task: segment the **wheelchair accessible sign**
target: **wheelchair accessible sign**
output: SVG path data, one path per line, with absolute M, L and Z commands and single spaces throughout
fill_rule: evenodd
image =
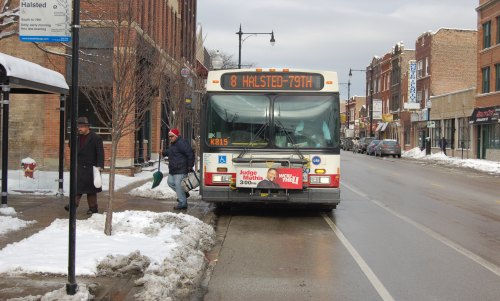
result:
M 72 9 L 71 0 L 21 0 L 19 7 L 19 38 L 21 42 L 67 42 L 71 41 L 71 13 Z

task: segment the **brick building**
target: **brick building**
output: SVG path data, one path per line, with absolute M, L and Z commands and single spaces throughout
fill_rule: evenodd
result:
M 363 137 L 364 133 L 363 128 L 363 122 L 364 114 L 366 110 L 366 98 L 362 96 L 352 96 L 346 104 L 346 112 L 349 116 L 349 129 L 353 130 L 354 137 Z
M 180 121 L 190 119 L 190 110 L 183 108 L 173 114 L 171 104 L 188 98 L 193 99 L 199 77 L 203 75 L 205 62 L 197 62 L 196 53 L 196 0 L 125 0 L 120 3 L 130 2 L 133 6 L 131 20 L 134 29 L 132 42 L 135 48 L 141 47 L 153 53 L 167 66 L 165 76 L 165 85 L 151 90 L 152 106 L 148 111 L 143 124 L 137 126 L 138 130 L 122 138 L 118 147 L 117 167 L 121 168 L 125 173 L 129 173 L 142 163 L 158 157 L 161 139 L 165 136 L 169 126 L 181 126 L 189 136 L 193 129 Z M 51 169 L 57 166 L 58 124 L 58 114 L 59 100 L 53 96 L 32 96 L 23 95 L 13 97 L 11 107 L 10 140 L 10 168 L 17 168 L 21 158 L 29 156 L 35 159 L 41 169 Z M 116 29 L 106 25 L 105 21 L 98 19 L 102 12 L 108 12 L 112 19 L 116 1 L 82 1 L 82 25 L 80 43 L 83 53 L 113 58 L 117 50 L 116 41 L 123 38 Z M 63 56 L 52 53 L 64 54 L 69 51 L 59 44 L 41 44 L 37 46 L 31 43 L 21 43 L 16 36 L 0 40 L 0 51 L 41 65 L 66 75 L 70 84 L 70 65 Z M 88 98 L 80 91 L 79 98 L 79 114 L 88 116 L 94 130 L 103 136 L 105 143 L 105 158 L 109 162 L 110 155 L 109 128 L 104 127 L 96 115 Z M 80 86 L 91 85 L 96 80 L 109 80 L 109 75 L 116 71 L 111 67 L 108 74 L 91 75 L 80 74 Z M 179 75 L 182 68 L 189 70 L 189 74 L 185 79 Z M 88 66 L 82 61 L 80 71 L 84 73 Z M 144 59 L 138 57 L 138 64 L 142 64 Z M 19 3 L 15 0 L 13 6 Z M 174 115 L 178 120 L 173 120 Z
M 477 92 L 475 105 L 475 109 L 471 117 L 471 121 L 475 137 L 473 145 L 476 149 L 478 158 L 500 161 L 500 67 L 500 1 L 496 0 L 480 0 L 477 9 L 478 16 L 477 57 L 477 64 L 476 68 L 477 72 Z
M 366 69 L 367 83 L 366 92 L 368 114 L 370 107 L 370 96 L 375 101 L 381 101 L 381 106 L 378 112 L 376 107 L 373 113 L 372 131 L 374 136 L 381 138 L 394 139 L 398 140 L 403 145 L 404 124 L 401 122 L 401 118 L 407 118 L 403 120 L 409 120 L 409 113 L 404 111 L 403 103 L 407 102 L 408 86 L 408 68 L 409 61 L 414 59 L 415 50 L 406 50 L 401 42 L 394 46 L 392 51 L 387 53 L 382 58 L 374 57 L 370 65 Z M 369 114 L 365 120 L 365 127 L 366 135 L 369 136 Z M 373 96 L 369 95 L 372 88 Z M 373 77 L 373 81 L 369 80 Z M 407 128 L 409 122 L 406 123 Z
M 427 32 L 418 37 L 415 43 L 415 59 L 417 63 L 417 99 L 420 104 L 421 111 L 418 113 L 418 117 L 412 118 L 412 128 L 413 140 L 410 146 L 422 146 L 426 138 L 430 137 L 432 147 L 439 147 L 439 138 L 443 133 L 437 129 L 431 131 L 427 128 L 428 112 L 427 107 L 432 106 L 429 100 L 432 96 L 448 94 L 457 91 L 465 90 L 475 86 L 476 82 L 476 51 L 477 31 L 473 30 L 449 29 L 442 28 L 435 32 Z M 446 127 L 451 127 L 450 131 L 454 132 L 456 128 L 456 119 L 447 121 Z M 444 132 L 449 129 L 443 129 Z

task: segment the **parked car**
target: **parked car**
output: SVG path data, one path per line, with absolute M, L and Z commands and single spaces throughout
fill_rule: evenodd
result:
M 358 152 L 362 153 L 366 153 L 367 147 L 375 138 L 373 137 L 364 137 L 360 140 L 358 148 Z
M 344 150 L 348 151 L 352 149 L 353 145 L 353 139 L 352 137 L 349 137 L 345 138 L 343 146 L 343 150 Z
M 374 155 L 375 153 L 375 148 L 379 143 L 382 140 L 376 140 L 374 139 L 368 146 L 366 152 L 367 155 Z
M 401 155 L 401 147 L 399 144 L 396 140 L 388 139 L 383 139 L 375 148 L 375 156 L 380 156 L 382 157 L 386 155 L 391 155 L 394 157 L 398 156 L 400 159 Z

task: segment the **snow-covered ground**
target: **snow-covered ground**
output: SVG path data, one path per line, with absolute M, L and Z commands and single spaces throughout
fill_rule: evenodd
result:
M 494 174 L 500 174 L 500 162 L 476 159 L 463 159 L 455 157 L 450 157 L 445 155 L 441 152 L 428 155 L 425 154 L 425 150 L 421 151 L 419 147 L 417 147 L 403 153 L 402 157 L 434 162 L 438 164 L 448 165 L 462 167 L 470 168 Z
M 7 233 L 12 231 L 16 231 L 36 222 L 37 221 L 27 221 L 16 218 L 17 214 L 14 208 L 10 207 L 0 208 L 0 235 L 3 235 Z
M 130 273 L 143 275 L 136 283 L 144 287 L 138 295 L 136 299 L 166 300 L 185 296 L 197 285 L 205 264 L 204 252 L 209 250 L 213 244 L 215 234 L 213 228 L 192 216 L 167 212 L 157 213 L 146 211 L 126 211 L 113 214 L 113 235 L 107 237 L 103 231 L 105 220 L 105 214 L 95 214 L 86 220 L 77 220 L 76 275 L 122 275 Z M 68 219 L 57 219 L 47 228 L 19 242 L 11 244 L 0 250 L 0 273 L 42 273 L 67 274 Z
M 45 171 L 35 170 L 33 179 L 24 176 L 24 172 L 21 168 L 20 170 L 8 170 L 8 190 L 9 194 L 20 194 L 31 193 L 37 195 L 55 195 L 58 191 L 58 177 L 59 175 L 57 171 Z M 117 174 L 115 177 L 115 191 L 135 182 L 143 180 L 148 178 L 152 178 L 153 172 L 157 171 L 157 163 L 156 168 L 152 167 L 145 168 L 142 172 L 137 174 L 133 177 L 126 176 Z M 69 172 L 64 172 L 64 183 L 63 187 L 65 196 L 69 196 Z M 105 191 L 109 190 L 109 174 L 104 173 L 102 174 L 103 190 Z M 168 171 L 167 166 L 162 162 L 161 171 Z
M 168 185 L 167 180 L 168 175 L 165 175 L 163 179 L 159 185 L 152 190 L 152 181 L 145 184 L 129 192 L 131 195 L 136 196 L 147 198 L 160 199 L 176 199 L 177 197 L 175 191 L 171 189 Z M 195 190 L 189 192 L 191 197 L 187 200 L 198 198 L 200 199 L 199 192 L 196 188 Z

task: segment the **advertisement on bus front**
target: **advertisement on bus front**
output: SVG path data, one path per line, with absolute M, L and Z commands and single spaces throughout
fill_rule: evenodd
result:
M 247 168 L 238 168 L 236 176 L 236 186 L 243 188 L 272 189 L 303 189 L 303 183 L 302 168 L 255 168 L 249 167 Z

